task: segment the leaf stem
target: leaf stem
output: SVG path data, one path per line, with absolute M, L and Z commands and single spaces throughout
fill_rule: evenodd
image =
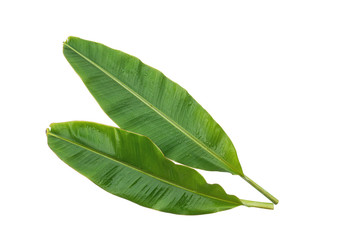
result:
M 273 210 L 274 209 L 274 205 L 271 203 L 261 202 L 246 200 L 240 199 L 241 201 L 244 205 L 244 206 L 251 207 L 255 207 L 260 208 Z
M 278 204 L 279 200 L 273 196 L 268 192 L 252 180 L 248 177 L 245 175 L 241 176 L 242 178 L 255 188 L 266 197 L 272 202 L 275 204 Z

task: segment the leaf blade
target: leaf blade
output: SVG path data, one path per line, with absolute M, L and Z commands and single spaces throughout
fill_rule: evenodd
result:
M 246 201 L 228 194 L 218 185 L 207 184 L 203 177 L 194 170 L 184 166 L 177 165 L 166 159 L 158 147 L 146 137 L 116 128 L 89 122 L 68 122 L 52 124 L 51 129 L 47 131 L 48 143 L 51 149 L 67 164 L 105 190 L 113 194 L 127 199 L 143 206 L 166 212 L 181 214 L 203 214 L 226 210 L 241 205 L 254 206 Z M 272 204 L 262 203 L 255 205 L 259 207 L 272 208 Z
M 223 130 L 203 108 L 181 87 L 167 78 L 159 71 L 144 64 L 137 58 L 97 43 L 84 40 L 71 36 L 64 44 L 64 55 L 103 109 L 116 124 L 122 128 L 143 134 L 151 138 L 169 158 L 192 167 L 214 171 L 226 171 L 236 175 L 244 176 L 234 147 L 231 141 Z

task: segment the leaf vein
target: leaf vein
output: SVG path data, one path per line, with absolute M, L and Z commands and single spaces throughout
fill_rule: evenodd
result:
M 190 133 L 180 125 L 176 122 L 163 113 L 162 111 L 158 109 L 143 97 L 137 93 L 117 78 L 93 61 L 87 57 L 65 42 L 64 45 L 66 46 L 95 67 L 97 68 L 128 91 L 132 94 L 151 109 L 176 128 L 186 136 L 191 139 L 191 140 L 197 144 L 207 152 L 217 159 L 230 169 L 236 173 L 241 174 L 238 170 L 235 169 L 226 161 L 213 150 L 207 146 L 201 141 Z
M 124 166 L 132 169 L 138 172 L 148 176 L 156 179 L 167 184 L 181 189 L 189 192 L 193 194 L 199 195 L 203 197 L 214 199 L 220 201 L 229 203 L 237 205 L 239 205 L 239 203 L 230 201 L 201 193 L 199 192 L 194 191 L 190 189 L 186 188 L 174 183 L 162 178 L 156 176 L 150 173 L 144 171 L 136 167 L 129 164 L 124 163 L 116 159 L 98 151 L 97 150 L 84 145 L 62 137 L 50 132 L 47 132 L 47 134 L 66 142 L 67 142 L 81 148 L 94 153 L 100 156 L 108 159 Z M 240 199 L 240 204 L 242 204 L 241 200 Z

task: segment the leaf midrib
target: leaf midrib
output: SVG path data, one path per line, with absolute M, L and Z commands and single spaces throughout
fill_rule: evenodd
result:
M 95 67 L 97 68 L 128 91 L 141 101 L 151 109 L 158 114 L 172 125 L 198 145 L 217 159 L 234 172 L 238 174 L 238 175 L 242 175 L 239 171 L 235 169 L 226 161 L 214 151 L 210 148 L 208 148 L 205 144 L 190 133 L 180 125 L 162 112 L 162 111 L 158 109 L 143 97 L 129 87 L 124 83 L 93 61 L 87 57 L 65 42 L 64 41 L 64 45 L 66 46 Z
M 242 204 L 240 198 L 240 203 L 226 200 L 209 195 L 194 191 L 162 178 L 156 176 L 150 173 L 144 171 L 140 169 L 129 164 L 123 162 L 96 150 L 83 144 L 78 143 L 68 139 L 47 131 L 47 134 L 59 139 L 67 142 L 81 148 L 94 153 L 100 156 L 108 159 L 124 166 L 132 169 L 138 172 L 148 176 L 156 179 L 167 184 L 181 189 L 200 196 L 213 199 L 224 202 L 230 203 L 238 206 Z

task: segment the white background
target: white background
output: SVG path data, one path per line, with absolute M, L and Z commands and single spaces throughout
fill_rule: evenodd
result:
M 1 71 L 0 100 L 1 108 L 0 239 L 236 239 L 359 239 L 360 104 L 360 1 L 127 1 L 63 1 L 1 1 L 0 6 L 0 60 Z M 227 132 L 237 149 L 245 173 L 278 198 L 280 202 L 273 211 L 242 207 L 214 214 L 198 216 L 179 216 L 151 210 L 114 196 L 97 187 L 58 159 L 47 146 L 45 130 L 51 122 L 86 120 L 115 125 L 102 111 L 62 54 L 62 43 L 70 35 L 100 42 L 138 57 L 144 62 L 160 70 L 190 92 Z M 230 193 L 245 199 L 267 201 L 264 197 L 240 178 L 231 174 L 201 171 L 208 181 L 219 183 Z

